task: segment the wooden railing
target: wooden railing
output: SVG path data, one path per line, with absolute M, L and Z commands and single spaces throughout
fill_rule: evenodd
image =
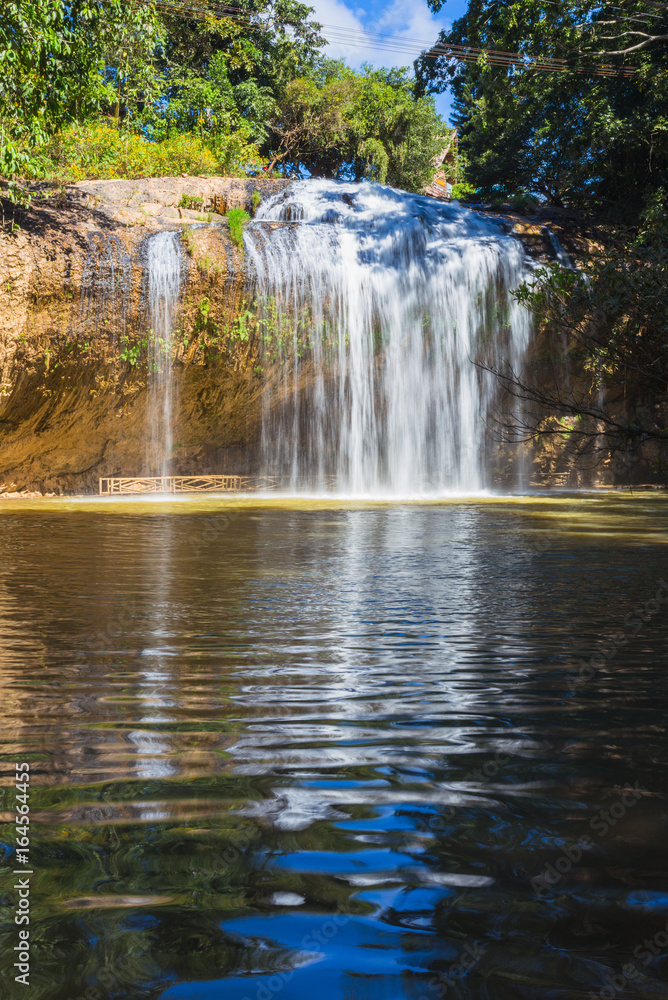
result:
M 113 495 L 165 494 L 180 493 L 257 492 L 271 492 L 292 491 L 295 487 L 306 492 L 314 486 L 306 476 L 296 484 L 290 476 L 250 476 L 228 475 L 203 475 L 205 476 L 131 477 L 105 477 L 99 479 L 99 493 L 104 496 Z M 337 487 L 337 476 L 330 475 L 318 482 L 318 488 L 335 491 Z
M 99 495 L 148 494 L 218 492 L 237 491 L 242 489 L 243 480 L 241 476 L 227 475 L 217 475 L 213 476 L 188 476 L 100 478 L 99 483 Z

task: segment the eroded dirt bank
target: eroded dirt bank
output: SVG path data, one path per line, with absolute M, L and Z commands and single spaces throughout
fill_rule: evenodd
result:
M 129 181 L 86 181 L 36 202 L 17 232 L 3 234 L 0 270 L 0 493 L 25 490 L 57 493 L 96 490 L 99 476 L 145 472 L 149 368 L 146 263 L 147 240 L 162 229 L 177 232 L 184 264 L 174 374 L 174 460 L 180 472 L 249 471 L 259 432 L 261 385 L 256 363 L 257 347 L 239 322 L 245 312 L 245 264 L 242 253 L 233 245 L 223 213 L 236 206 L 252 211 L 253 191 L 266 198 L 285 185 L 283 181 L 188 177 Z

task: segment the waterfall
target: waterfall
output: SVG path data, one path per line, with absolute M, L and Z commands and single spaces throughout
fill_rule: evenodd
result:
M 172 429 L 172 419 L 175 392 L 172 370 L 173 324 L 180 295 L 182 263 L 176 232 L 163 231 L 149 237 L 147 255 L 149 322 L 150 326 L 148 349 L 149 381 L 148 386 L 148 442 L 147 467 L 151 475 L 169 476 L 171 472 L 171 457 L 173 448 Z
M 132 258 L 117 236 L 97 231 L 88 234 L 88 249 L 82 273 L 79 325 L 79 335 L 84 341 L 96 336 L 105 329 L 117 338 L 125 333 L 127 317 L 131 298 L 133 273 Z
M 488 428 L 500 393 L 495 378 L 475 365 L 475 360 L 520 366 L 528 343 L 531 320 L 510 294 L 529 268 L 522 246 L 493 221 L 459 206 L 377 185 L 311 180 L 298 182 L 263 205 L 245 235 L 246 253 L 255 279 L 267 384 L 263 414 L 262 459 L 264 474 L 287 477 L 292 489 L 303 487 L 362 495 L 395 495 L 478 491 L 490 485 L 496 449 Z

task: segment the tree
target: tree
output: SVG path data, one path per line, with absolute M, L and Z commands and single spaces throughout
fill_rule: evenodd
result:
M 352 138 L 348 116 L 354 85 L 352 79 L 333 80 L 320 87 L 313 79 L 301 78 L 289 82 L 281 101 L 277 105 L 275 115 L 269 129 L 277 143 L 276 149 L 271 159 L 270 170 L 282 162 L 287 173 L 297 173 L 304 169 L 314 176 L 337 176 L 345 163 L 353 156 Z
M 117 105 L 124 91 L 148 97 L 152 86 L 149 66 L 159 31 L 159 24 L 151 4 L 138 9 L 119 0 L 35 0 L 28 4 L 15 0 L 7 0 L 0 21 L 0 172 L 6 176 L 18 174 L 31 157 L 32 151 L 47 139 L 55 124 L 82 118 L 113 102 Z
M 312 9 L 296 0 L 240 0 L 236 6 L 224 7 L 210 0 L 193 0 L 185 9 L 180 0 L 162 0 L 137 4 L 119 0 L 37 0 L 30 5 L 11 0 L 0 24 L 0 176 L 44 176 L 63 170 L 63 154 L 72 144 L 85 149 L 87 130 L 98 135 L 90 153 L 76 159 L 73 170 L 96 170 L 91 160 L 110 121 L 100 128 L 94 123 L 106 115 L 127 141 L 140 145 L 143 160 L 152 143 L 194 135 L 201 151 L 213 153 L 220 170 L 258 169 L 258 149 L 273 164 L 290 174 L 385 180 L 400 187 L 419 190 L 432 179 L 432 159 L 439 150 L 445 129 L 430 95 L 421 94 L 406 70 L 354 72 L 342 63 L 323 59 L 320 26 L 310 19 Z
M 511 396 L 522 400 L 522 416 L 510 415 L 503 422 L 506 432 L 516 440 L 534 440 L 548 437 L 559 438 L 577 453 L 588 451 L 595 453 L 636 450 L 645 440 L 668 442 L 668 414 L 665 407 L 668 382 L 668 215 L 661 197 L 645 215 L 640 230 L 617 231 L 614 243 L 590 253 L 581 272 L 554 266 L 540 270 L 517 291 L 518 300 L 532 309 L 549 346 L 523 373 L 504 366 L 492 369 Z
M 217 7 L 206 0 L 197 0 L 191 8 L 198 15 L 184 18 L 182 9 L 176 3 L 174 13 L 163 13 L 165 44 L 161 64 L 167 99 L 177 98 L 188 81 L 200 77 L 211 78 L 211 66 L 226 66 L 225 90 L 230 87 L 239 113 L 247 120 L 256 142 L 267 138 L 266 122 L 275 109 L 275 102 L 294 78 L 310 73 L 325 42 L 320 33 L 320 26 L 309 18 L 313 9 L 294 0 L 242 0 L 234 6 L 234 12 L 222 17 L 216 14 Z
M 288 83 L 271 124 L 275 147 L 272 158 L 272 166 L 282 163 L 286 171 L 298 174 L 305 170 L 315 176 L 356 179 L 371 177 L 410 190 L 420 191 L 431 179 L 434 171 L 432 160 L 442 146 L 442 137 L 446 129 L 429 96 L 416 94 L 414 82 L 405 70 L 375 70 L 367 66 L 357 73 L 340 62 L 326 61 L 310 77 L 297 79 Z
M 598 0 L 549 0 L 499 0 L 494 5 L 471 0 L 466 14 L 439 37 L 438 50 L 444 53 L 435 60 L 424 55 L 416 65 L 421 85 L 433 93 L 451 86 L 462 150 L 468 162 L 467 178 L 484 196 L 509 195 L 523 191 L 541 193 L 549 203 L 592 207 L 634 220 L 657 193 L 668 170 L 668 3 L 650 5 L 631 0 L 623 6 Z M 472 62 L 452 61 L 453 45 L 481 50 L 479 58 L 469 52 Z M 518 53 L 510 65 L 498 65 L 492 55 L 496 52 Z M 544 72 L 532 61 L 561 60 L 560 69 Z M 434 11 L 443 7 L 443 0 L 429 0 Z

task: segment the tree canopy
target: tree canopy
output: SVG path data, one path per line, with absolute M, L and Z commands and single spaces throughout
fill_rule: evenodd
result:
M 269 125 L 277 142 L 273 162 L 288 162 L 294 172 L 304 169 L 313 175 L 360 179 L 366 177 L 411 190 L 419 190 L 432 179 L 432 158 L 442 149 L 445 126 L 435 109 L 433 99 L 427 96 L 416 96 L 415 83 L 405 70 L 375 70 L 366 65 L 358 74 L 340 62 L 325 62 L 314 74 L 289 81 Z
M 240 0 L 229 9 L 207 0 L 195 0 L 185 9 L 174 0 L 126 2 L 122 0 L 37 0 L 30 4 L 9 0 L 0 16 L 0 176 L 40 176 L 45 162 L 76 148 L 80 169 L 94 169 L 91 161 L 101 141 L 100 121 L 133 134 L 143 145 L 132 163 L 146 162 L 147 143 L 161 144 L 188 135 L 207 147 L 220 172 L 258 171 L 263 166 L 294 176 L 370 177 L 417 190 L 431 180 L 433 159 L 446 128 L 436 112 L 432 96 L 419 91 L 407 70 L 380 71 L 365 67 L 360 73 L 324 57 L 320 26 L 311 18 L 312 8 L 295 0 Z M 97 128 L 87 146 L 86 123 Z
M 467 180 L 485 196 L 506 196 L 523 191 L 540 194 L 551 204 L 584 206 L 633 220 L 659 195 L 668 173 L 668 3 L 625 0 L 624 6 L 599 0 L 500 0 L 492 4 L 470 0 L 466 14 L 439 36 L 439 58 L 422 57 L 418 62 L 418 75 L 426 91 L 439 92 L 450 86 L 454 96 L 454 118 L 467 164 Z M 479 58 L 468 62 L 453 62 L 451 46 L 465 46 L 483 50 Z M 561 70 L 544 72 L 533 60 L 561 60 Z M 510 65 L 495 64 L 493 52 L 517 53 Z M 445 0 L 428 0 L 433 11 L 446 6 Z

